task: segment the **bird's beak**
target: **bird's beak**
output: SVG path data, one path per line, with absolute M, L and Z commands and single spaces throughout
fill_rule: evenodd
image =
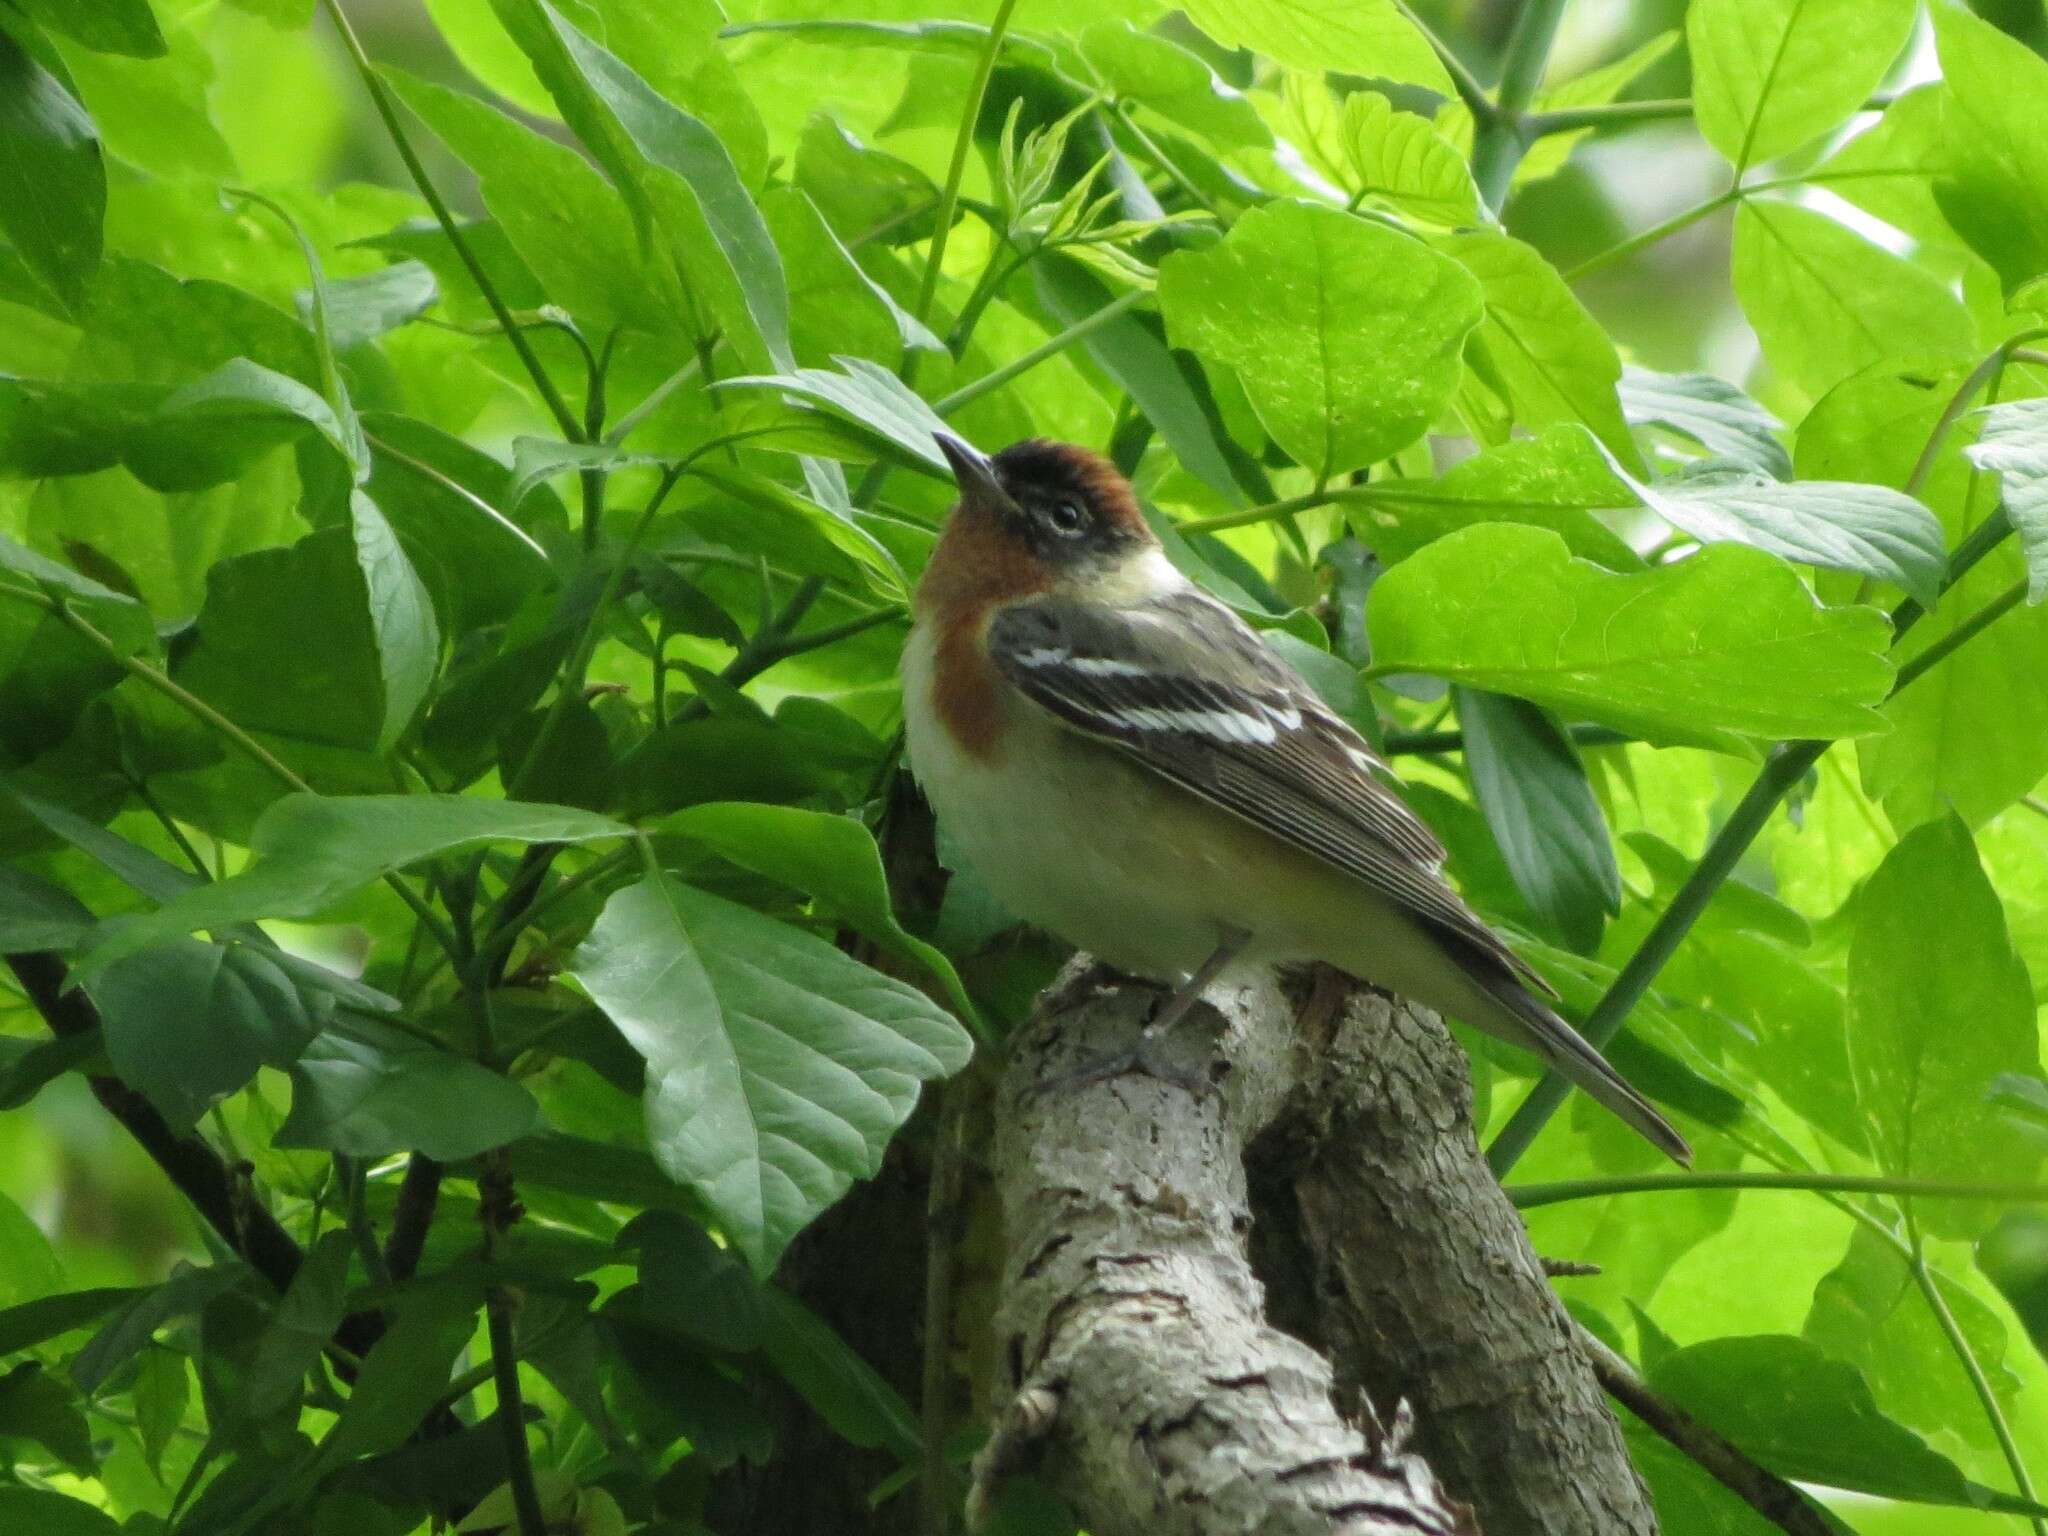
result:
M 988 458 L 962 440 L 944 433 L 935 435 L 939 448 L 948 462 L 961 493 L 963 503 L 982 507 L 997 513 L 1016 512 L 1016 505 L 1000 483 Z

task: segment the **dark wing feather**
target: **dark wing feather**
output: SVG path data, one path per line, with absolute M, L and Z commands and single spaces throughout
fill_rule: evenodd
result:
M 1191 589 L 1119 610 L 1053 596 L 1001 609 L 989 628 L 989 653 L 1007 680 L 1071 729 L 1122 749 L 1142 765 L 1286 843 L 1352 876 L 1467 949 L 1546 992 L 1549 987 L 1453 893 L 1440 874 L 1445 849 L 1387 783 L 1390 772 L 1356 731 L 1324 707 L 1303 679 L 1224 606 Z

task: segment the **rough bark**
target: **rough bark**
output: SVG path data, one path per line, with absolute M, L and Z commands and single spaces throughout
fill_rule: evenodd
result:
M 1363 990 L 1352 996 L 1330 1029 L 1300 1043 L 1307 1067 L 1295 1093 L 1253 1153 L 1255 1214 L 1261 1230 L 1292 1238 L 1260 1248 L 1274 1290 L 1289 1298 L 1289 1322 L 1331 1355 L 1341 1387 L 1415 1406 L 1420 1451 L 1488 1533 L 1561 1532 L 1654 1536 L 1656 1521 L 1593 1369 L 1515 1213 L 1474 1145 L 1463 1056 L 1435 1016 Z
M 1407 1443 L 1405 1412 L 1378 1419 L 1360 1399 L 1344 1417 L 1329 1361 L 1267 1320 L 1247 1249 L 1252 1217 L 1243 1151 L 1280 1116 L 1297 1086 L 1291 1005 L 1268 978 L 1255 972 L 1227 978 L 1162 1054 L 1216 1086 L 1203 1093 L 1137 1074 L 1076 1086 L 1058 1080 L 1131 1037 L 1152 997 L 1143 991 L 1098 991 L 1077 971 L 1016 1043 L 997 1095 L 991 1165 L 1002 1208 L 1007 1254 L 998 1325 L 1004 1378 L 991 1441 L 977 1462 L 972 1514 L 1001 1476 L 1031 1464 L 1097 1536 L 1131 1533 L 1455 1533 L 1475 1528 Z M 1222 1034 L 1211 1038 L 1197 1021 L 1221 1016 Z

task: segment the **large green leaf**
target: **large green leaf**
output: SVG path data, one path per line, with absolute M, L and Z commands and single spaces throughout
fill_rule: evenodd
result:
M 162 57 L 166 43 L 146 0 L 17 0 L 17 8 L 34 20 L 95 50 L 141 58 Z
M 1877 246 L 1819 211 L 1786 202 L 1748 199 L 1737 210 L 1732 273 L 1736 293 L 1772 367 L 1793 386 L 1815 396 L 1863 367 L 1907 353 L 1966 353 L 1974 349 L 1974 329 L 1962 302 L 1933 273 Z
M 1980 469 L 1996 472 L 2000 477 L 2003 505 L 2024 550 L 2029 583 L 2028 602 L 2039 604 L 2048 593 L 2048 397 L 1995 405 L 1981 413 L 1978 441 L 1964 451 L 1969 460 Z
M 758 1275 L 767 1275 L 792 1237 L 854 1182 L 877 1172 L 885 1143 L 914 1107 L 921 1082 L 960 1069 L 971 1051 L 968 1035 L 917 992 L 850 959 L 824 941 L 655 873 L 614 895 L 574 961 L 574 975 L 648 1062 L 646 1097 L 649 1139 L 666 1171 L 699 1192 Z
M 2032 991 L 2024 965 L 2012 948 L 1998 896 L 1986 878 L 1965 825 L 1952 815 L 1918 826 L 1898 843 L 1860 894 L 1849 960 L 1848 1052 L 1859 1099 L 1872 1124 L 1874 1150 L 1886 1170 L 1904 1176 L 1939 1179 L 1979 1179 L 1988 1168 L 2022 1181 L 2039 1161 L 2040 1147 L 1989 1105 L 1995 1079 L 2002 1073 L 2040 1075 L 2040 1058 Z M 1984 1225 L 1979 1211 L 1944 1201 L 1927 1207 L 1923 1220 L 1946 1233 L 1969 1233 Z M 1942 914 L 1942 942 L 1925 941 L 1930 912 Z
M 1697 0 L 1687 11 L 1687 40 L 1693 63 L 1696 118 L 1701 132 L 1739 171 L 1782 154 L 1844 121 L 1879 83 L 1907 40 L 1918 8 L 1913 0 Z
M 78 974 L 87 977 L 124 955 L 200 928 L 215 929 L 264 917 L 309 918 L 373 881 L 421 859 L 496 842 L 583 842 L 626 835 L 630 829 L 605 817 L 565 807 L 447 795 L 331 796 L 291 794 L 271 804 L 256 822 L 250 841 L 251 865 L 226 880 L 194 886 L 156 912 L 115 926 L 82 962 Z
M 90 282 L 101 260 L 107 188 L 100 141 L 92 121 L 66 84 L 29 54 L 10 32 L 0 27 L 0 225 L 31 269 L 75 313 L 84 310 Z
M 1396 110 L 1386 98 L 1374 91 L 1360 89 L 1346 98 L 1341 123 L 1342 144 L 1348 166 L 1355 176 L 1355 189 L 1385 202 L 1402 213 L 1440 225 L 1458 227 L 1479 222 L 1479 196 L 1466 161 L 1454 147 L 1437 134 L 1426 118 Z
M 1782 441 L 1783 423 L 1737 387 L 1709 373 L 1668 374 L 1626 365 L 1619 388 L 1620 403 L 1630 426 L 1655 425 L 1691 437 L 1712 455 L 1777 480 L 1791 478 L 1792 460 Z
M 1263 427 L 1290 456 L 1323 479 L 1382 459 L 1419 437 L 1447 402 L 1459 374 L 1458 353 L 1481 315 L 1480 288 L 1459 267 L 1408 236 L 1321 205 L 1282 200 L 1242 215 L 1222 242 L 1204 251 L 1179 251 L 1160 264 L 1160 299 L 1172 342 L 1235 371 Z
M 1799 562 L 1894 583 L 1924 603 L 1934 603 L 1947 567 L 1942 527 L 1926 507 L 1910 496 L 1883 486 L 1811 481 L 1788 483 L 1748 475 L 1663 485 L 1638 484 L 1643 502 L 1672 525 L 1704 543 L 1741 542 Z
M 1209 35 L 1225 45 L 1249 48 L 1285 65 L 1306 70 L 1330 70 L 1416 83 L 1450 97 L 1452 83 L 1429 43 L 1394 0 L 1195 0 L 1186 7 L 1189 16 Z
M 329 1030 L 311 1041 L 292 1064 L 292 1110 L 275 1135 L 276 1146 L 324 1148 L 351 1156 L 374 1159 L 413 1149 L 444 1162 L 463 1161 L 533 1131 L 540 1111 L 532 1095 L 518 1083 L 467 1058 L 433 1048 L 393 1030 L 353 1020 L 345 1033 Z
M 1384 671 L 1420 671 L 1542 703 L 1575 719 L 1594 719 L 1660 742 L 1743 751 L 1751 738 L 1854 735 L 1881 728 L 1873 706 L 1884 697 L 1893 671 L 1883 656 L 1889 626 L 1873 608 L 1824 608 L 1781 560 L 1741 546 L 1715 545 L 1682 562 L 1635 574 L 1614 574 L 1572 557 L 1556 534 L 1514 525 L 1486 525 L 1452 533 L 1389 571 L 1374 587 L 1368 615 L 1375 665 Z
M 96 1506 L 56 1492 L 26 1487 L 0 1487 L 0 1519 L 8 1528 L 36 1532 L 40 1536 L 119 1536 L 121 1529 L 114 1519 Z
M 800 363 L 818 367 L 835 355 L 848 354 L 886 362 L 897 360 L 907 346 L 939 349 L 938 339 L 896 302 L 889 292 L 865 272 L 824 219 L 813 201 L 801 189 L 783 186 L 764 196 L 760 208 L 781 254 L 789 289 L 791 345 Z
M 90 976 L 88 988 L 102 1018 L 107 1052 L 120 1078 L 145 1093 L 175 1129 L 187 1130 L 218 1100 L 243 1086 L 261 1066 L 288 1067 L 322 1027 L 332 1008 L 332 999 L 304 989 L 268 954 L 247 944 L 220 945 L 182 939 L 115 960 Z
M 729 801 L 693 806 L 666 819 L 661 830 L 680 832 L 712 848 L 729 861 L 810 894 L 829 912 L 871 939 L 921 967 L 940 984 L 964 1022 L 973 1022 L 975 1012 L 951 963 L 940 951 L 906 931 L 894 916 L 879 848 L 865 825 L 850 817 L 785 806 Z
M 1595 950 L 1607 918 L 1619 910 L 1621 888 L 1612 842 L 1575 747 L 1557 723 L 1540 709 L 1521 700 L 1476 690 L 1458 691 L 1458 719 L 1464 731 L 1466 761 L 1475 794 L 1517 887 L 1544 933 L 1583 953 Z
M 1203 60 L 1167 38 L 1139 30 L 1127 21 L 1103 21 L 1089 27 L 1079 38 L 1082 54 L 1110 92 L 1122 99 L 1145 106 L 1181 130 L 1199 133 L 1221 149 L 1270 145 L 1272 135 L 1247 97 L 1221 83 Z
M 1948 222 L 2012 285 L 2048 270 L 2048 65 L 2030 48 L 1964 9 L 1938 5 L 1933 11 L 1939 58 L 1945 79 L 1940 136 L 1940 174 L 1933 191 Z
M 888 369 L 864 357 L 836 356 L 836 368 L 802 368 L 771 375 L 753 375 L 721 381 L 725 388 L 774 388 L 816 405 L 859 429 L 864 438 L 887 446 L 916 464 L 947 474 L 947 461 L 937 447 L 937 434 L 954 432 L 930 406 Z
M 1584 424 L 1624 465 L 1638 470 L 1640 458 L 1621 411 L 1616 389 L 1623 370 L 1613 344 L 1557 271 L 1532 245 L 1483 229 L 1445 237 L 1437 246 L 1462 264 L 1481 285 L 1486 318 L 1473 335 L 1468 352 L 1474 372 L 1502 395 L 1515 422 L 1529 429 L 1563 421 Z
M 1514 522 L 1548 529 L 1562 537 L 1572 553 L 1614 569 L 1637 569 L 1643 563 L 1626 542 L 1593 514 L 1598 510 L 1630 508 L 1639 499 L 1585 427 L 1559 424 L 1475 453 L 1434 480 L 1382 480 L 1361 488 L 1352 507 L 1352 521 L 1361 536 L 1386 562 L 1400 561 L 1435 539 L 1480 522 Z
M 87 701 L 122 678 L 122 669 L 106 651 L 47 610 L 50 601 L 59 601 L 106 638 L 116 656 L 144 655 L 155 648 L 155 635 L 148 611 L 133 599 L 0 536 L 0 764 L 23 761 L 68 736 Z
M 1651 1387 L 1722 1434 L 1761 1465 L 1787 1479 L 1903 1500 L 1968 1507 L 1975 1502 L 1959 1469 L 1914 1432 L 1882 1414 L 1862 1373 L 1795 1335 L 1727 1336 L 1688 1346 L 1659 1359 L 1647 1375 Z

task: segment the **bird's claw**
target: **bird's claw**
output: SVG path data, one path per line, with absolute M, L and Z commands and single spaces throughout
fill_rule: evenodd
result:
M 1143 1075 L 1179 1088 L 1198 1098 L 1216 1093 L 1216 1085 L 1205 1071 L 1166 1058 L 1160 1038 L 1147 1034 L 1129 1048 L 1092 1059 L 1073 1069 L 1038 1079 L 1028 1091 L 1034 1096 L 1072 1090 L 1126 1075 Z

